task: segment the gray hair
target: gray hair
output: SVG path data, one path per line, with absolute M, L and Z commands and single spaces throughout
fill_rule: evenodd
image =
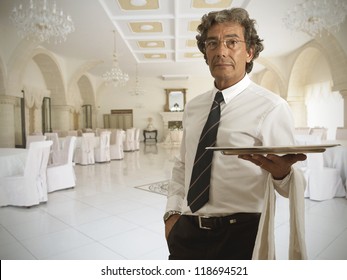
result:
M 199 49 L 204 55 L 205 60 L 207 63 L 207 59 L 205 47 L 205 43 L 207 36 L 208 31 L 213 25 L 226 22 L 230 22 L 239 23 L 243 28 L 247 51 L 253 48 L 254 52 L 254 56 L 250 62 L 246 64 L 246 72 L 249 73 L 252 71 L 253 65 L 253 60 L 257 58 L 259 54 L 264 48 L 262 41 L 259 37 L 255 28 L 256 21 L 254 19 L 250 19 L 248 13 L 245 9 L 241 8 L 232 8 L 219 11 L 211 12 L 204 15 L 201 19 L 201 24 L 197 28 L 198 33 L 199 33 L 196 37 L 197 41 L 197 45 Z

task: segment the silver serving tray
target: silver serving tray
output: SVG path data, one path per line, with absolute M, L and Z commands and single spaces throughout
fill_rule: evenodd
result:
M 233 155 L 254 154 L 290 154 L 305 153 L 303 154 L 310 153 L 320 153 L 324 152 L 327 148 L 331 148 L 333 147 L 340 146 L 340 144 L 329 144 L 327 145 L 312 145 L 290 146 L 263 146 L 241 147 L 206 147 L 206 149 L 215 151 L 219 151 L 225 155 Z

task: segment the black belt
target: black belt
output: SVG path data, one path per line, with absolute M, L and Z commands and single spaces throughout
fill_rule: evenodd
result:
M 259 213 L 237 213 L 231 215 L 219 217 L 197 216 L 190 215 L 186 215 L 184 216 L 188 217 L 197 225 L 202 229 L 206 229 L 211 230 L 223 227 L 231 224 L 247 222 L 251 220 L 258 219 L 259 219 L 261 214 Z

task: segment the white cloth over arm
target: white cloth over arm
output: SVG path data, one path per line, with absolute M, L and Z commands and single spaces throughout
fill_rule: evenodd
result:
M 304 192 L 306 184 L 304 177 L 300 171 L 294 168 L 289 179 L 289 197 L 290 219 L 289 254 L 289 259 L 299 260 L 302 259 L 307 259 L 305 240 L 305 228 L 304 217 L 305 213 L 304 196 Z M 275 244 L 274 227 L 275 205 L 275 188 L 271 174 L 269 174 L 266 187 L 264 206 L 261 217 L 254 249 L 252 259 L 273 260 L 275 259 Z

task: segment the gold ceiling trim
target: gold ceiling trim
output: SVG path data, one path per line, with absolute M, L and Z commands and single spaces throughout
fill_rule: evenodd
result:
M 216 1 L 208 0 L 193 0 L 192 3 L 192 7 L 195 8 L 228 8 L 231 6 L 232 2 L 232 0 L 214 0 Z
M 202 53 L 198 52 L 192 52 L 190 53 L 185 53 L 184 56 L 186 58 L 194 58 L 194 59 L 203 57 Z
M 145 40 L 147 41 L 137 41 L 139 47 L 142 48 L 151 48 L 149 49 L 156 48 L 164 48 L 165 46 L 165 42 L 163 41 L 149 40 Z
M 135 33 L 153 33 L 163 32 L 162 22 L 131 22 L 129 23 L 131 30 Z
M 147 59 L 166 59 L 167 57 L 167 55 L 165 54 L 158 53 L 154 53 L 152 54 L 144 54 L 144 57 Z
M 118 0 L 119 6 L 120 4 L 121 9 L 126 10 L 152 10 L 159 9 L 159 5 L 158 0 Z

